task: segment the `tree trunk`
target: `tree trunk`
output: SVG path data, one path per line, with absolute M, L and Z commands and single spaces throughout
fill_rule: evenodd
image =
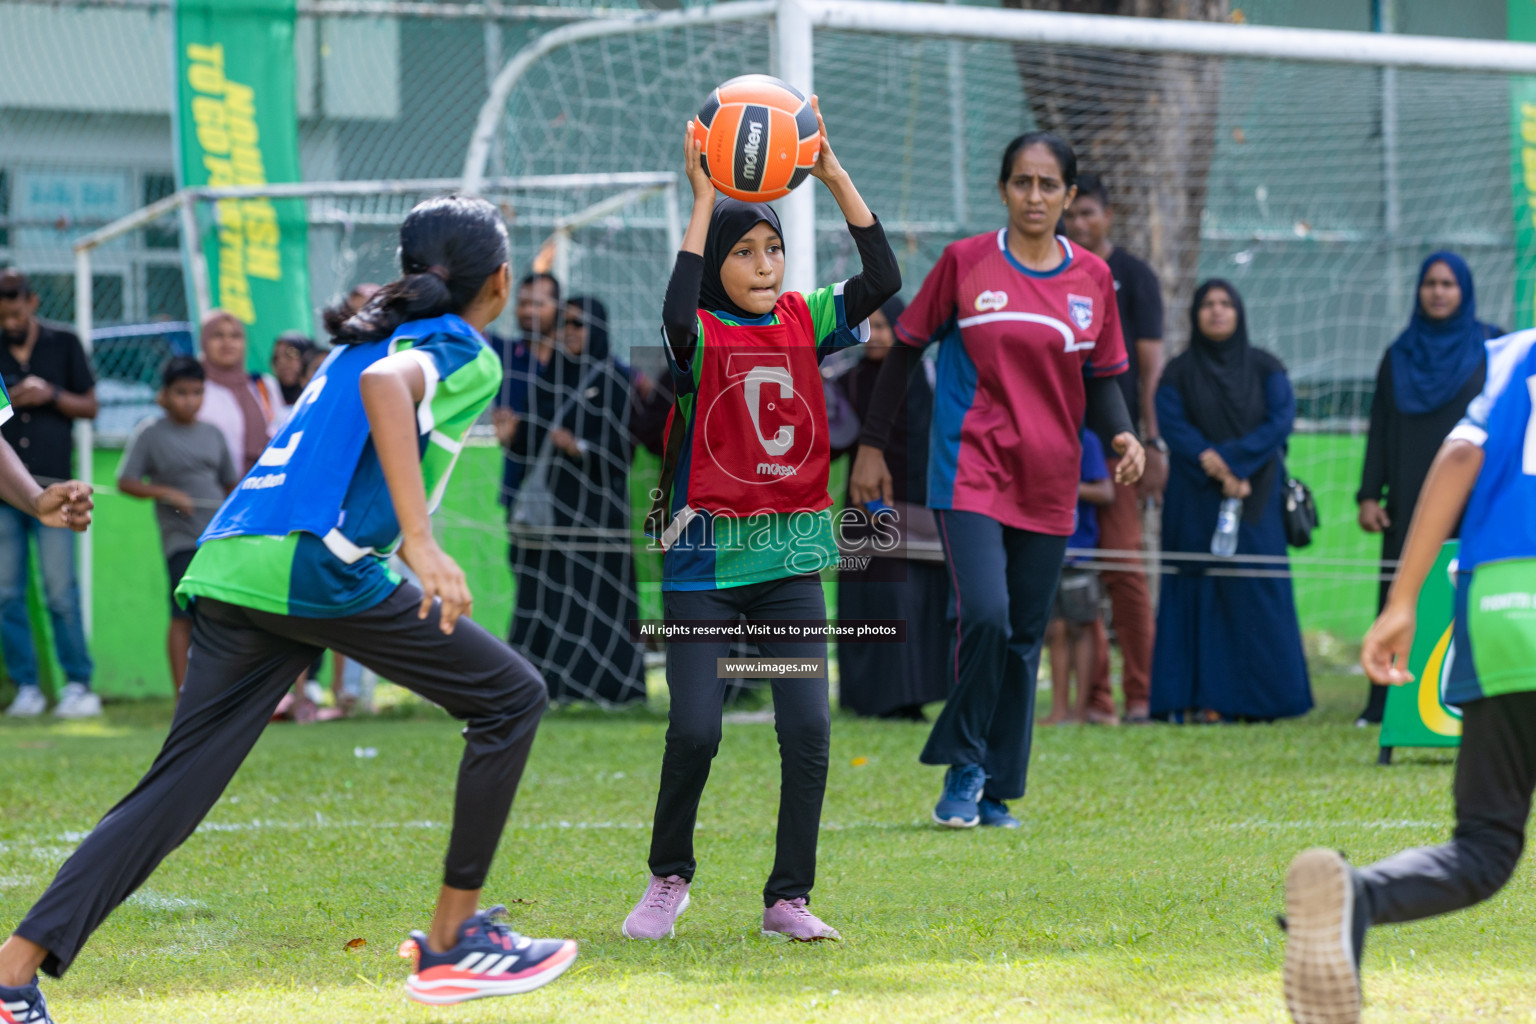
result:
M 1184 348 L 1188 335 L 1187 305 L 1194 289 L 1209 168 L 1214 149 L 1221 69 L 1220 58 L 1022 44 L 1015 47 L 1015 62 L 1038 126 L 1064 137 L 1078 153 L 1079 170 L 1097 172 L 1108 185 L 1115 213 L 1114 242 L 1148 261 L 1161 283 L 1166 313 L 1164 335 L 1174 353 Z M 1229 0 L 1003 0 L 1008 7 L 1059 12 L 1206 21 L 1226 20 Z

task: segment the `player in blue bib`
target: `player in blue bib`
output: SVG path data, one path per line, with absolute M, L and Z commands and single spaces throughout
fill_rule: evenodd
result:
M 1313 849 L 1296 856 L 1287 874 L 1285 989 L 1288 1006 L 1297 1024 L 1349 1024 L 1360 1019 L 1360 953 L 1368 926 L 1405 922 L 1460 910 L 1492 896 L 1509 880 L 1521 853 L 1536 775 L 1536 425 L 1532 398 L 1536 391 L 1536 329 L 1489 340 L 1486 387 L 1442 446 L 1426 480 L 1386 606 L 1364 641 L 1361 662 L 1374 683 L 1401 685 L 1413 680 L 1405 667 L 1415 631 L 1415 613 L 1421 586 L 1458 521 L 1462 522 L 1451 655 L 1444 700 L 1461 707 L 1463 730 L 1454 783 L 1457 823 L 1451 840 L 1443 845 L 1409 850 L 1356 871 L 1333 850 Z
M 542 677 L 525 660 L 470 619 L 471 599 L 463 573 L 433 539 L 430 518 L 470 427 L 489 406 L 501 383 L 499 363 L 481 333 L 504 309 L 510 290 L 507 232 L 496 209 L 484 200 L 446 196 L 417 205 L 400 227 L 401 278 L 382 289 L 355 315 L 341 307 L 326 316 L 337 345 L 298 399 L 292 417 L 215 516 L 177 592 L 195 617 L 189 669 L 165 746 L 139 785 L 101 820 L 0 950 L 0 1021 L 50 1022 L 35 972 L 62 976 L 94 929 L 189 835 L 217 801 L 294 679 L 328 647 L 427 697 L 464 722 L 465 742 L 442 888 L 429 932 L 413 932 L 401 949 L 416 965 L 406 985 L 412 999 L 435 1004 L 530 991 L 568 969 L 577 951 L 573 941 L 522 939 L 499 920 L 503 909 L 479 910 L 479 897 L 548 698 Z M 386 558 L 396 550 L 422 581 L 420 589 L 391 575 Z

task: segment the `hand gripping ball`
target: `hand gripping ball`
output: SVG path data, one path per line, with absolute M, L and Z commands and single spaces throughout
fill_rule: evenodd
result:
M 718 86 L 708 97 L 693 125 L 701 148 L 704 169 L 719 190 L 736 199 L 751 202 L 771 201 L 786 195 L 805 179 L 819 154 L 820 138 L 816 116 L 806 96 L 788 83 L 768 75 L 755 74 L 736 77 Z

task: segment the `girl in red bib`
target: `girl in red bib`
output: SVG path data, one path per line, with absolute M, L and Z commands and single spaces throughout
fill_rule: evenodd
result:
M 668 425 L 663 474 L 649 530 L 663 545 L 663 603 L 669 624 L 785 621 L 825 623 L 827 612 L 818 572 L 837 562 L 828 485 L 830 459 L 827 417 L 819 370 L 820 358 L 867 338 L 866 318 L 900 289 L 899 269 L 881 228 L 831 149 L 822 123 L 820 156 L 811 173 L 827 186 L 843 213 L 864 265 L 861 275 L 809 293 L 782 292 L 784 241 L 778 217 L 769 206 L 716 198 L 689 126 L 685 163 L 694 198 L 692 215 L 668 287 L 663 312 L 668 359 L 678 395 Z M 703 642 L 673 638 L 666 651 L 671 707 L 650 853 L 648 889 L 623 924 L 622 933 L 635 940 L 668 938 L 686 905 L 696 866 L 692 840 L 701 795 L 719 742 L 725 686 L 716 663 L 730 652 L 728 636 Z M 824 637 L 803 641 L 757 640 L 761 656 L 815 663 L 815 677 L 771 677 L 782 773 L 775 862 L 764 890 L 763 931 L 805 941 L 839 937 L 808 909 L 828 762 L 830 725 Z

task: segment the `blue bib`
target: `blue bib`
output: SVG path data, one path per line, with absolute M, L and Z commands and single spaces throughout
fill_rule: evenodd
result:
M 360 393 L 360 376 L 369 366 L 393 352 L 410 347 L 415 340 L 437 334 L 461 335 L 482 342 L 482 336 L 462 318 L 452 315 L 403 323 L 387 340 L 335 347 L 293 406 L 290 417 L 214 517 L 198 542 L 241 536 L 285 536 L 294 532 L 307 532 L 323 539 L 342 526 L 344 501 L 371 431 Z
M 1486 563 L 1505 560 L 1536 558 L 1536 439 L 1536 426 L 1532 426 L 1532 389 L 1536 384 L 1536 332 L 1527 331 L 1490 343 L 1490 379 L 1483 395 L 1475 400 L 1464 423 L 1481 421 L 1487 434 L 1484 449 L 1484 463 L 1468 504 L 1461 531 L 1460 568 L 1464 573 Z

